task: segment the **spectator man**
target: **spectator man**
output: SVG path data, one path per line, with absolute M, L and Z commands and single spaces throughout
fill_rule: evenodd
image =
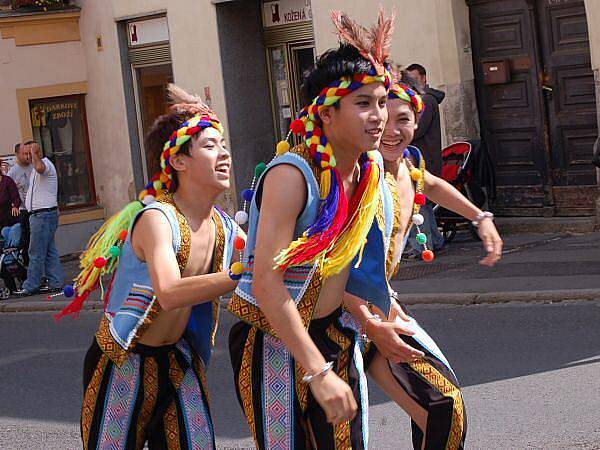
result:
M 39 292 L 42 278 L 45 274 L 51 292 L 57 292 L 62 288 L 64 277 L 54 239 L 58 223 L 57 197 L 58 187 L 57 173 L 54 165 L 49 159 L 43 156 L 41 148 L 35 141 L 28 145 L 31 154 L 33 169 L 28 190 L 26 196 L 26 206 L 29 213 L 30 232 L 29 259 L 30 259 L 26 279 L 17 295 L 28 296 Z
M 424 105 L 424 111 L 420 117 L 412 144 L 420 150 L 425 158 L 427 170 L 437 177 L 441 177 L 442 161 L 441 127 L 439 106 L 446 96 L 444 92 L 428 87 L 426 68 L 419 64 L 411 64 L 404 70 L 403 81 L 415 87 L 420 91 Z M 422 230 L 428 237 L 435 252 L 443 248 L 444 240 L 437 227 L 433 210 L 433 204 L 429 201 L 422 207 L 421 212 L 425 217 L 426 230 Z M 409 236 L 409 242 L 412 249 L 420 248 L 416 242 L 416 233 L 413 228 Z
M 21 233 L 20 248 L 25 249 L 24 256 L 25 264 L 28 265 L 29 259 L 27 250 L 29 246 L 30 235 L 29 216 L 26 206 L 26 196 L 33 167 L 31 163 L 31 155 L 28 146 L 30 142 L 25 144 L 17 143 L 15 147 L 16 163 L 10 169 L 7 175 L 16 183 L 21 201 L 21 205 L 19 209 L 19 219 L 21 227 Z

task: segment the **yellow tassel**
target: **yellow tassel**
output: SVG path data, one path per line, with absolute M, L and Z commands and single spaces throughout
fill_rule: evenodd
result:
M 366 188 L 358 207 L 350 221 L 345 226 L 330 253 L 325 260 L 322 275 L 324 279 L 337 274 L 341 272 L 345 267 L 351 263 L 353 258 L 364 250 L 367 236 L 376 214 L 379 198 L 379 189 L 380 169 L 378 165 L 373 163 L 372 168 L 372 172 Z
M 321 174 L 320 191 L 321 189 L 321 198 L 322 200 L 326 199 L 328 194 L 329 194 L 331 187 L 331 177 L 332 175 L 331 170 L 324 170 Z

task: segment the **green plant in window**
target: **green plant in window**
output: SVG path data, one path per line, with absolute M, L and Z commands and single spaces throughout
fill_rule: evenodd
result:
M 64 0 L 12 0 L 12 8 L 15 9 L 23 8 L 36 9 L 46 11 L 49 9 L 58 9 L 63 7 L 69 2 Z

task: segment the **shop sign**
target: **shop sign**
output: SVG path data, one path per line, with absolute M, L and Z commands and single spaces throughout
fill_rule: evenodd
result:
M 312 21 L 311 0 L 279 0 L 277 1 L 268 1 L 263 3 L 263 22 L 264 28 L 286 25 L 303 22 L 308 22 Z
M 167 19 L 166 17 L 159 17 L 157 18 L 133 21 L 128 23 L 128 30 L 129 46 L 132 47 L 143 45 L 169 41 L 169 33 Z
M 56 121 L 73 118 L 75 112 L 79 106 L 77 102 L 62 102 L 58 103 L 53 103 L 37 105 L 31 108 L 32 127 L 40 127 L 47 126 L 47 121 Z

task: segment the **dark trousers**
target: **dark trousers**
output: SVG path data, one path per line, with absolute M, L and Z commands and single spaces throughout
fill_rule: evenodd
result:
M 19 247 L 24 250 L 23 255 L 25 266 L 27 266 L 29 262 L 29 256 L 28 252 L 30 239 L 30 235 L 29 212 L 26 210 L 20 210 L 20 214 L 19 216 L 21 232 L 21 238 Z
M 352 329 L 345 326 L 349 314 L 340 309 L 329 316 L 311 321 L 308 331 L 312 339 L 327 361 L 334 361 L 334 371 L 352 388 L 359 410 L 354 419 L 335 427 L 328 423 L 325 413 L 313 396 L 308 385 L 300 382 L 304 373 L 279 339 L 241 321 L 232 327 L 229 336 L 229 346 L 237 396 L 255 441 L 256 448 L 262 450 L 296 449 L 329 450 L 364 450 L 367 446 L 367 427 L 368 395 L 366 389 L 366 380 L 358 343 L 359 335 Z

